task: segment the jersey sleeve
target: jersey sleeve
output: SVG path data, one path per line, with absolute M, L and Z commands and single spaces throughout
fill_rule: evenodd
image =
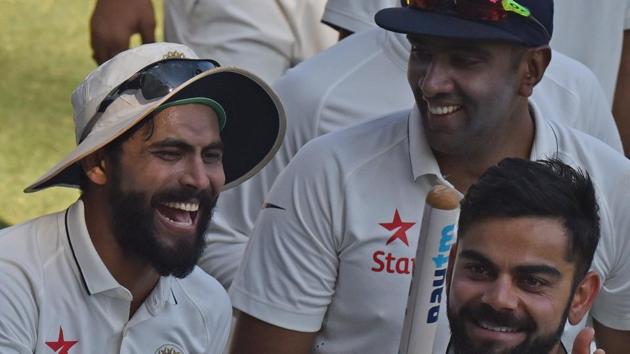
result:
M 281 147 L 269 163 L 257 174 L 240 185 L 221 193 L 206 233 L 206 247 L 198 265 L 218 280 L 225 288 L 229 288 L 242 258 L 251 233 L 266 196 L 275 180 L 291 159 L 303 145 L 318 135 L 317 122 L 319 121 L 318 108 L 323 104 L 322 99 L 324 95 L 319 86 L 312 84 L 305 87 L 304 82 L 309 79 L 308 73 L 298 68 L 288 73 L 274 84 L 273 88 L 281 99 L 287 116 L 286 134 Z
M 607 193 L 615 200 L 610 200 L 605 204 L 600 202 L 601 236 L 592 267 L 603 276 L 602 286 L 592 309 L 591 313 L 596 320 L 605 326 L 619 330 L 630 330 L 630 238 L 628 234 L 630 230 L 630 208 L 628 192 L 630 188 L 630 174 L 626 173 L 611 184 L 617 192 Z
M 0 353 L 4 353 L 13 354 L 18 353 L 22 354 L 33 353 L 37 336 L 37 306 L 33 292 L 35 287 L 29 276 L 25 267 L 14 261 L 6 258 L 0 252 Z
M 340 230 L 334 226 L 339 224 L 341 189 L 341 173 L 335 160 L 327 157 L 311 143 L 306 145 L 296 156 L 275 182 L 257 221 L 243 260 L 230 290 L 231 299 L 234 307 L 254 317 L 271 324 L 296 331 L 311 332 L 319 330 L 334 291 L 337 274 L 338 260 L 337 248 Z

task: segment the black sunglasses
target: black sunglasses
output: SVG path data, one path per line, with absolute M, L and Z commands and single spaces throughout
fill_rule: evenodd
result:
M 82 141 L 89 133 L 99 118 L 113 102 L 125 92 L 129 90 L 139 90 L 144 99 L 149 100 L 163 97 L 188 80 L 208 70 L 215 68 L 220 67 L 219 63 L 210 59 L 167 59 L 165 60 L 153 63 L 145 67 L 116 87 L 102 100 L 95 115 L 93 116 L 85 127 L 79 141 Z

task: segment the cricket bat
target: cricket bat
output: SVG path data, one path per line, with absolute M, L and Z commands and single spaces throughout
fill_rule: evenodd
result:
M 455 189 L 442 185 L 435 185 L 427 195 L 425 208 L 423 214 L 415 264 L 412 277 L 399 349 L 399 354 L 432 354 L 440 311 L 440 306 L 445 306 L 446 292 L 446 274 L 449 252 L 456 239 L 456 229 L 459 212 L 460 195 Z

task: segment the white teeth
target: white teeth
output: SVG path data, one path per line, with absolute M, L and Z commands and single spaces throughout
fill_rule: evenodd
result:
M 172 208 L 181 210 L 189 212 L 194 212 L 198 210 L 199 208 L 199 204 L 197 203 L 188 203 L 176 202 L 178 203 L 172 202 L 167 202 L 162 204 L 171 208 Z
M 438 115 L 443 115 L 452 113 L 462 108 L 458 105 L 454 105 L 438 106 L 434 107 L 430 105 L 428 105 L 428 109 L 431 114 Z
M 479 322 L 479 324 L 482 328 L 493 331 L 497 332 L 510 333 L 517 332 L 517 330 L 513 328 L 509 327 L 497 327 L 483 322 Z

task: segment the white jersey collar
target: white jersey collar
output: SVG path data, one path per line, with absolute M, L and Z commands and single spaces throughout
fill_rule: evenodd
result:
M 431 149 L 427 142 L 421 120 L 421 116 L 416 104 L 409 113 L 408 124 L 410 157 L 413 176 L 414 180 L 426 175 L 431 175 L 436 177 L 444 183 L 449 183 L 443 180 L 439 167 Z
M 72 261 L 76 263 L 80 278 L 87 292 L 90 296 L 96 294 L 103 293 L 107 293 L 112 296 L 129 301 L 133 300 L 130 291 L 118 283 L 109 271 L 98 254 L 89 236 L 85 221 L 84 206 L 83 201 L 79 200 L 66 210 L 64 217 L 65 233 L 70 247 L 70 254 Z M 172 290 L 172 281 L 171 277 L 159 277 L 161 278 L 149 297 L 146 300 L 149 310 L 153 312 L 161 309 L 167 301 L 177 303 L 177 300 Z
M 530 154 L 530 160 L 536 160 L 552 158 L 557 158 L 559 153 L 559 146 L 558 135 L 551 123 L 544 118 L 534 102 L 531 99 L 529 102 L 530 112 L 534 118 L 535 132 L 534 140 Z
M 409 120 L 408 124 L 410 147 L 410 155 L 413 177 L 415 181 L 420 177 L 426 175 L 434 175 L 444 184 L 451 185 L 443 179 L 439 167 L 424 135 L 419 109 L 415 104 L 409 115 Z M 535 131 L 534 141 L 530 155 L 530 160 L 548 159 L 546 158 L 558 157 L 559 148 L 558 135 L 554 128 L 543 116 L 535 104 L 531 100 L 529 103 L 530 111 L 534 119 Z

